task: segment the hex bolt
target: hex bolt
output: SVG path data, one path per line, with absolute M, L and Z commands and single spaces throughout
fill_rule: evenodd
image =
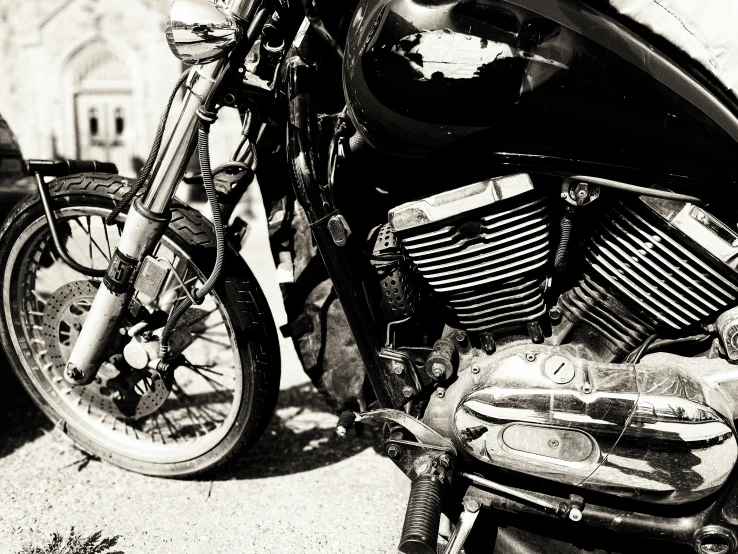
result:
M 462 347 L 466 345 L 467 340 L 467 336 L 465 332 L 460 330 L 457 330 L 455 334 L 455 338 L 458 345 Z
M 480 368 L 476 365 L 473 365 L 471 368 L 472 375 L 473 374 L 477 374 L 480 372 Z
M 434 377 L 439 378 L 445 374 L 445 370 L 444 366 L 440 363 L 434 363 L 432 367 L 432 373 Z
M 569 512 L 568 516 L 571 521 L 577 522 L 582 520 L 582 514 L 581 510 L 577 507 L 572 507 Z
M 79 369 L 72 365 L 71 365 L 66 368 L 66 374 L 68 378 L 74 380 L 78 380 L 82 377 L 82 373 Z
M 437 389 L 437 395 L 439 398 L 443 398 L 445 395 L 445 388 L 441 388 L 443 387 Z
M 414 389 L 412 387 L 408 386 L 405 386 L 402 391 L 403 395 L 407 398 L 411 397 L 414 393 Z
M 559 440 L 553 438 L 548 441 L 548 443 L 549 447 L 554 448 L 558 448 L 560 444 Z
M 527 353 L 525 356 L 527 361 L 530 362 L 534 362 L 536 358 L 536 355 L 533 353 Z
M 387 447 L 387 454 L 391 459 L 395 459 L 401 454 L 401 450 L 398 445 L 392 444 Z
M 549 316 L 552 321 L 556 322 L 560 321 L 563 316 L 563 313 L 561 309 L 558 305 L 555 305 L 550 308 L 549 312 Z
M 404 370 L 404 365 L 403 363 L 398 361 L 394 361 L 392 364 L 392 369 L 394 374 L 398 375 L 402 375 L 402 374 Z
M 585 383 L 581 388 L 582 392 L 586 394 L 590 394 L 592 392 L 593 388 L 589 383 Z
M 464 510 L 468 512 L 474 513 L 479 511 L 481 506 L 480 505 L 478 501 L 471 499 L 467 499 L 463 504 Z

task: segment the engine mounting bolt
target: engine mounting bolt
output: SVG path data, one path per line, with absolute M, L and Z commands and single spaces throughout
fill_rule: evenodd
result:
M 483 350 L 488 354 L 492 354 L 495 350 L 496 347 L 493 335 L 489 332 L 482 332 L 479 336 L 481 345 Z
M 445 369 L 442 363 L 434 363 L 432 367 L 432 373 L 434 377 L 438 378 L 442 377 L 445 373 Z
M 411 397 L 414 393 L 414 389 L 412 387 L 408 386 L 405 386 L 402 391 L 403 395 L 407 398 Z
M 577 522 L 582 520 L 582 514 L 581 510 L 577 507 L 572 507 L 569 512 L 568 516 L 571 521 Z
M 387 453 L 390 458 L 393 459 L 397 458 L 401 453 L 401 450 L 398 445 L 392 444 L 387 447 Z
M 555 304 L 549 311 L 549 316 L 552 321 L 557 322 L 562 318 L 563 314 L 559 306 Z
M 440 466 L 444 468 L 444 469 L 448 469 L 451 465 L 451 461 L 450 457 L 446 454 L 442 454 L 438 459 Z
M 445 388 L 441 388 L 443 387 L 437 389 L 437 395 L 439 398 L 443 398 L 445 395 Z
M 479 511 L 480 509 L 480 505 L 478 501 L 471 499 L 464 501 L 463 506 L 465 511 L 468 512 L 474 513 Z
M 467 340 L 467 336 L 465 332 L 463 331 L 456 331 L 455 336 L 455 338 L 459 346 L 465 346 Z
M 480 370 L 480 369 L 478 366 L 474 365 L 471 369 L 472 374 L 478 374 Z

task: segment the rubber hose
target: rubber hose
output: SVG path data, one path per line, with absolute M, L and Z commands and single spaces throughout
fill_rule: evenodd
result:
M 441 481 L 435 475 L 423 474 L 415 478 L 412 483 L 400 544 L 398 550 L 405 554 L 436 554 L 438 534 L 440 524 L 441 504 Z
M 177 93 L 189 75 L 191 69 L 187 69 L 180 77 L 168 100 L 167 104 L 160 120 L 153 145 L 146 163 L 140 173 L 136 183 L 124 196 L 120 204 L 114 208 L 106 218 L 105 224 L 109 226 L 113 225 L 121 211 L 126 208 L 141 189 L 147 180 L 156 161 L 163 140 L 163 136 L 168 118 L 172 105 Z
M 213 222 L 216 238 L 216 259 L 214 268 L 206 282 L 195 292 L 194 296 L 198 303 L 213 289 L 219 278 L 224 264 L 226 244 L 224 228 L 221 216 L 220 206 L 214 184 L 209 155 L 209 130 L 206 124 L 201 123 L 198 133 L 198 153 L 204 187 L 211 208 Z M 162 332 L 160 340 L 160 356 L 165 360 L 169 355 L 169 348 L 168 341 L 171 334 L 182 315 L 192 306 L 192 300 L 188 297 L 181 302 L 174 310 L 168 319 Z

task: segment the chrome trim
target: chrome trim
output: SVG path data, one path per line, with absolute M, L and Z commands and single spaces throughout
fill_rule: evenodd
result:
M 401 233 L 417 227 L 443 220 L 464 213 L 487 206 L 501 200 L 513 197 L 533 190 L 533 182 L 528 174 L 523 173 L 514 175 L 487 180 L 440 193 L 423 199 L 409 202 L 396 207 L 389 211 L 388 218 L 391 229 L 396 233 Z
M 224 57 L 228 54 L 241 38 L 242 34 L 241 27 L 226 9 L 208 0 L 174 0 L 171 5 L 169 17 L 166 28 L 166 37 L 170 48 L 176 57 L 185 63 L 192 64 L 208 63 Z
M 250 21 L 261 5 L 261 0 L 231 0 L 228 4 L 228 8 L 232 15 L 244 21 Z
M 647 356 L 639 365 L 598 363 L 582 359 L 574 347 L 518 344 L 489 355 L 477 350 L 461 355 L 459 377 L 441 399 L 433 394 L 422 421 L 442 435 L 452 437 L 460 453 L 489 464 L 572 485 L 656 503 L 678 504 L 704 498 L 725 484 L 738 459 L 738 445 L 733 421 L 738 410 L 738 369 L 723 360 L 693 359 L 671 355 Z M 574 377 L 567 383 L 555 383 L 546 371 L 546 362 L 554 357 L 567 359 L 574 368 Z M 504 433 L 516 425 L 535 430 L 527 449 L 519 437 L 512 448 Z M 483 433 L 468 433 L 480 427 Z M 469 370 L 475 366 L 481 370 L 475 373 Z

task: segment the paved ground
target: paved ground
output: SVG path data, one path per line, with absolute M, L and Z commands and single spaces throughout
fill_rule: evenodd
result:
M 48 424 L 9 373 L 4 359 L 0 363 L 0 554 L 16 553 L 26 544 L 40 545 L 53 532 L 66 533 L 72 525 L 85 535 L 100 530 L 105 536 L 122 535 L 118 547 L 127 554 L 142 553 L 352 553 L 395 552 L 406 501 L 394 465 L 376 450 L 380 440 L 372 433 L 341 440 L 334 435 L 335 420 L 304 376 L 289 343 L 284 343 L 282 392 L 275 418 L 259 444 L 233 467 L 206 481 L 165 480 L 140 476 L 97 461 L 89 461 Z M 248 241 L 257 274 L 272 299 L 278 325 L 285 321 L 271 267 L 265 260 L 263 220 L 256 219 Z

